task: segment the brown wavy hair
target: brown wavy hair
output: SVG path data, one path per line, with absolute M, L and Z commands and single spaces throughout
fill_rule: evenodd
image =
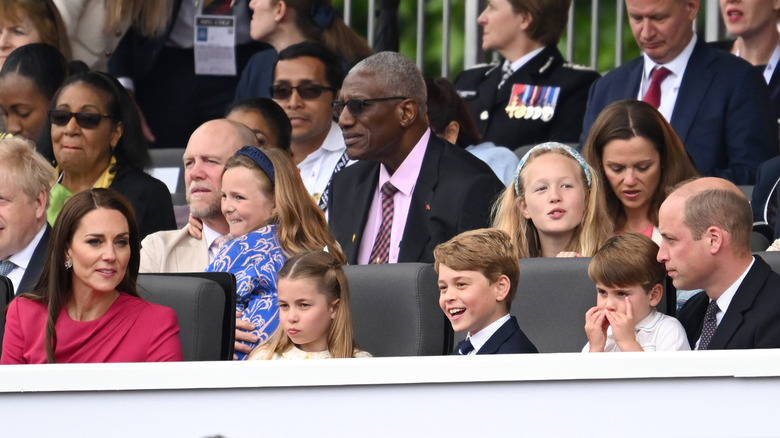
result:
M 658 223 L 658 210 L 666 197 L 667 189 L 698 175 L 687 152 L 671 126 L 653 106 L 638 100 L 629 99 L 614 102 L 602 110 L 593 125 L 583 148 L 583 157 L 598 173 L 602 190 L 605 195 L 608 213 L 618 230 L 622 226 L 626 219 L 622 203 L 614 191 L 606 176 L 602 159 L 605 146 L 614 140 L 629 140 L 635 137 L 641 137 L 648 140 L 656 149 L 660 156 L 661 174 L 660 182 L 652 199 L 649 214 L 649 218 L 656 227 Z
M 58 317 L 72 295 L 73 270 L 65 268 L 66 254 L 72 243 L 75 231 L 79 226 L 83 217 L 89 213 L 98 209 L 117 210 L 127 219 L 129 231 L 130 256 L 125 275 L 116 288 L 119 292 L 138 297 L 136 285 L 140 261 L 140 243 L 137 223 L 132 206 L 120 193 L 110 189 L 95 188 L 77 193 L 66 202 L 55 223 L 48 248 L 46 262 L 34 292 L 22 296 L 48 304 L 48 317 L 46 327 L 46 350 L 48 363 L 55 363 L 54 353 L 58 342 L 55 326 Z

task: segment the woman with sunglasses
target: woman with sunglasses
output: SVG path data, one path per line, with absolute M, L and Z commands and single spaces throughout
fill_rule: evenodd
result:
M 236 99 L 256 97 L 270 97 L 269 88 L 272 84 L 272 75 L 278 53 L 291 45 L 306 41 L 314 41 L 322 43 L 343 59 L 344 72 L 354 64 L 373 53 L 365 40 L 345 24 L 329 0 L 251 0 L 249 6 L 254 11 L 250 25 L 250 35 L 255 40 L 267 43 L 273 47 L 262 51 L 252 56 L 243 71 L 236 92 Z
M 147 146 L 143 138 L 137 111 L 130 97 L 117 80 L 106 74 L 94 71 L 69 77 L 55 95 L 52 106 L 48 113 L 51 126 L 52 146 L 58 173 L 57 182 L 52 189 L 48 215 L 49 223 L 53 225 L 66 200 L 75 194 L 91 188 L 111 188 L 123 194 L 131 203 L 136 213 L 141 238 L 156 231 L 175 229 L 176 225 L 170 195 L 166 185 L 142 171 L 150 162 Z

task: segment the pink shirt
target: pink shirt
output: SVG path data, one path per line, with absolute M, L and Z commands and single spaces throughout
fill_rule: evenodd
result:
M 170 308 L 154 304 L 121 292 L 106 314 L 95 320 L 82 322 L 71 319 L 64 306 L 56 322 L 57 344 L 55 354 L 55 363 L 149 362 L 182 361 L 182 352 L 178 335 L 179 329 L 174 311 Z M 45 303 L 18 296 L 11 303 L 8 310 L 0 364 L 47 363 L 45 344 L 46 339 L 47 307 Z
M 399 190 L 394 196 L 394 211 L 388 262 L 397 264 L 401 241 L 405 228 L 412 196 L 431 134 L 431 130 L 427 130 L 407 156 L 394 174 L 390 175 L 385 166 L 381 163 L 379 178 L 375 191 L 372 203 L 368 213 L 368 217 L 362 238 L 358 255 L 358 264 L 368 264 L 371 252 L 382 221 L 381 196 L 381 189 L 385 182 L 389 181 Z

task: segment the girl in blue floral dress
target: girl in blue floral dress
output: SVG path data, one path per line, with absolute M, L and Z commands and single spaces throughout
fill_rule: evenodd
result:
M 324 215 L 308 194 L 295 165 L 285 152 L 277 149 L 261 149 L 245 146 L 226 162 L 222 183 L 222 211 L 228 221 L 232 240 L 225 244 L 206 271 L 231 272 L 236 276 L 237 289 L 236 310 L 255 327 L 252 332 L 258 339 L 256 343 L 243 342 L 253 348 L 276 330 L 278 319 L 277 274 L 288 258 L 301 251 L 327 249 L 343 263 L 345 259 L 328 229 Z M 237 351 L 236 356 L 239 360 L 245 359 L 246 354 Z

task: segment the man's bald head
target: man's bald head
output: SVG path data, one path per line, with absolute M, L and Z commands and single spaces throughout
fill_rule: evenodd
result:
M 225 162 L 242 147 L 247 145 L 259 147 L 258 141 L 252 130 L 240 123 L 223 119 L 216 119 L 204 123 L 195 130 L 190 138 L 183 156 L 185 172 L 186 197 L 192 214 L 207 222 L 211 220 L 221 223 L 225 221 L 221 211 L 221 178 Z M 217 227 L 209 223 L 212 228 Z
M 687 182 L 679 186 L 666 199 L 671 201 L 684 200 L 684 221 L 695 239 L 699 240 L 710 226 L 716 226 L 728 232 L 731 237 L 734 249 L 741 251 L 750 250 L 750 234 L 752 230 L 753 218 L 749 201 L 740 189 L 730 181 L 721 178 L 709 177 L 704 177 Z

